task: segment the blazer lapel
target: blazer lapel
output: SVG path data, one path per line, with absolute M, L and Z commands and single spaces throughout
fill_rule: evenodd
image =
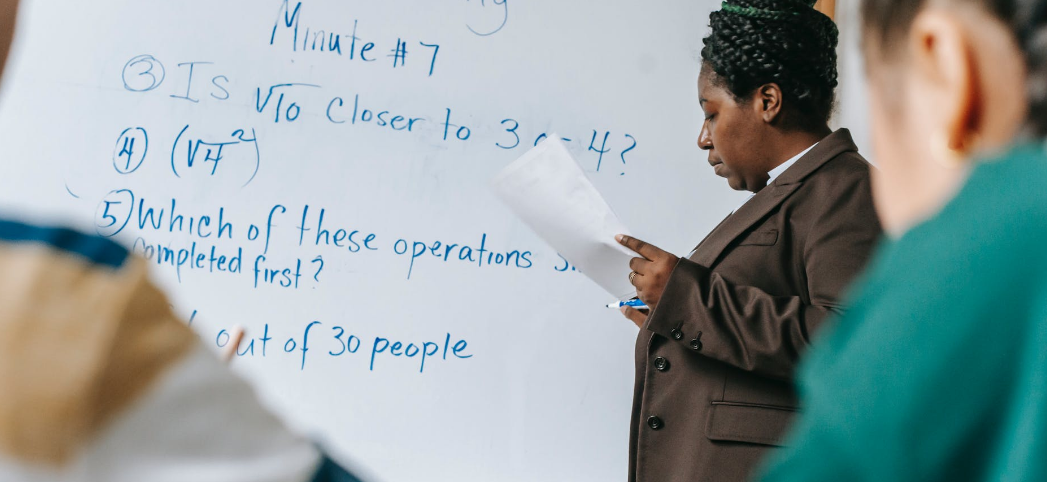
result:
M 747 202 L 717 226 L 696 248 L 690 259 L 706 267 L 711 267 L 732 242 L 776 208 L 798 188 L 806 177 L 830 160 L 845 152 L 858 151 L 847 129 L 840 129 L 825 138 L 814 148 L 802 157 L 791 167 L 783 173 L 770 185 L 759 191 Z
M 801 184 L 796 183 L 786 186 L 777 186 L 773 184 L 763 189 L 731 215 L 715 229 L 708 236 L 695 251 L 691 259 L 701 265 L 711 267 L 731 242 L 760 220 L 776 207 Z

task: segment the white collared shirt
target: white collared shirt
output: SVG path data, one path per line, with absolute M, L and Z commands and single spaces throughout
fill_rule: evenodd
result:
M 775 180 L 778 177 L 802 157 L 819 144 L 816 141 L 816 143 L 784 162 L 770 171 L 768 173 L 769 178 L 767 182 L 767 186 L 770 186 Z M 739 207 L 739 208 L 751 199 L 756 193 L 750 193 L 749 197 Z

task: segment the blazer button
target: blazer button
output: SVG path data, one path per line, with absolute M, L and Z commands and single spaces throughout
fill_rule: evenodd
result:
M 653 430 L 658 430 L 664 427 L 664 423 L 659 417 L 655 416 L 650 416 L 647 420 L 648 426 Z
M 674 329 L 670 331 L 670 334 L 674 340 L 681 340 L 683 337 L 683 333 L 678 329 Z
M 657 357 L 654 361 L 654 367 L 659 371 L 665 372 L 670 368 L 670 364 L 666 358 L 662 357 Z
M 699 331 L 694 339 L 690 341 L 689 345 L 693 349 L 697 351 L 701 350 L 703 345 L 700 340 L 703 332 Z

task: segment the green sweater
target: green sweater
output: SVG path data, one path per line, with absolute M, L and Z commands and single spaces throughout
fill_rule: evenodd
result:
M 804 412 L 794 427 L 788 443 L 765 472 L 764 481 L 1047 481 L 1047 158 L 1041 148 L 1023 147 L 993 161 L 978 164 L 957 196 L 934 217 L 915 227 L 896 241 L 884 243 L 851 297 L 850 308 L 814 346 L 798 376 Z

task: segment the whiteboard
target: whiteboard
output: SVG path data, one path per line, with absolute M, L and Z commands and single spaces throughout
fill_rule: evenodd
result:
M 611 300 L 498 204 L 487 186 L 493 175 L 548 133 L 558 133 L 625 223 L 639 236 L 682 255 L 745 198 L 712 174 L 695 142 L 702 117 L 695 93 L 701 45 L 715 1 L 561 0 L 388 0 L 384 1 L 284 0 L 72 1 L 26 1 L 15 51 L 5 79 L 0 122 L 0 205 L 5 212 L 63 222 L 113 237 L 151 259 L 153 274 L 204 342 L 217 348 L 232 325 L 245 325 L 248 339 L 233 366 L 255 385 L 263 399 L 295 427 L 323 442 L 336 458 L 380 480 L 608 481 L 626 478 L 635 326 L 603 305 Z

